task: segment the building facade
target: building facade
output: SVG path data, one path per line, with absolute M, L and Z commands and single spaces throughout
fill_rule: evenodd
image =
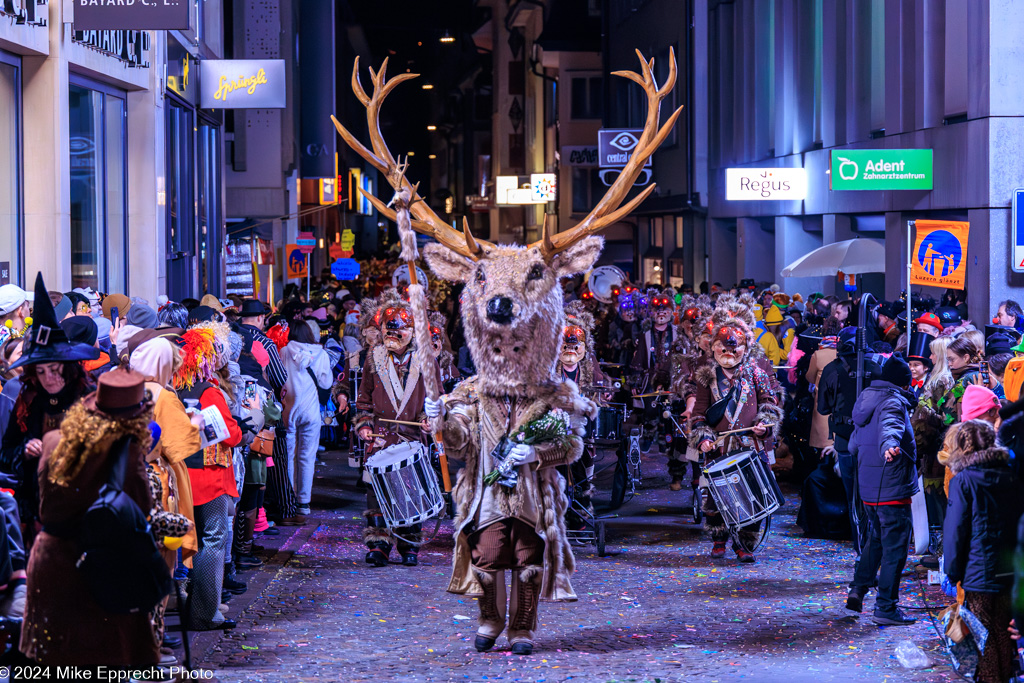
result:
M 216 0 L 196 6 L 189 31 L 75 31 L 72 3 L 25 1 L 6 3 L 0 15 L 0 159 L 0 269 L 12 283 L 30 286 L 35 272 L 42 271 L 49 288 L 62 291 L 87 286 L 106 292 L 124 291 L 154 303 L 158 294 L 175 289 L 192 294 L 203 284 L 220 277 L 217 264 L 223 219 L 220 203 L 223 191 L 218 170 L 222 149 L 217 115 L 201 115 L 194 95 L 199 60 L 223 56 L 220 1 Z M 174 267 L 174 258 L 190 262 L 178 272 Z
M 793 279 L 781 277 L 782 267 L 817 246 L 855 237 L 877 240 L 885 246 L 884 274 L 862 277 L 861 286 L 890 300 L 906 288 L 908 221 L 931 218 L 970 221 L 967 276 L 968 307 L 974 320 L 987 320 L 999 299 L 1010 298 L 1024 277 L 1011 271 L 1010 212 L 1013 189 L 1024 183 L 1024 90 L 1014 81 L 1023 63 L 1015 37 L 1024 26 L 1024 7 L 1009 0 L 921 0 L 913 3 L 876 0 L 794 0 L 738 1 L 698 0 L 696 16 L 705 21 L 707 50 L 695 71 L 707 73 L 708 134 L 707 138 L 709 279 L 729 284 L 743 277 L 780 284 L 786 291 L 832 291 L 842 285 L 828 278 Z M 855 191 L 830 189 L 830 161 L 833 150 L 899 150 L 930 149 L 934 157 L 932 190 Z M 725 171 L 732 167 L 790 167 L 807 169 L 808 193 L 803 201 L 728 201 L 725 196 Z

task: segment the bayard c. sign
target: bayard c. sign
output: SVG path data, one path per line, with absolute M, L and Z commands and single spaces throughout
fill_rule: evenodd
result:
M 202 60 L 200 68 L 200 107 L 210 109 L 281 108 L 286 107 L 285 60 Z

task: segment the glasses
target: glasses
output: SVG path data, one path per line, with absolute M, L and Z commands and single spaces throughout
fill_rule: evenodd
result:
M 613 168 L 599 169 L 599 176 L 603 184 L 610 186 L 615 183 L 621 174 L 622 169 Z M 633 185 L 638 186 L 647 185 L 650 181 L 652 174 L 652 170 L 644 167 Z

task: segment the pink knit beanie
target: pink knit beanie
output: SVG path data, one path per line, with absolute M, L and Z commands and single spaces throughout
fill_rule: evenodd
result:
M 980 385 L 969 384 L 966 388 L 962 397 L 961 406 L 962 420 L 969 420 L 981 417 L 994 408 L 999 408 L 1000 404 L 996 394 L 988 388 Z

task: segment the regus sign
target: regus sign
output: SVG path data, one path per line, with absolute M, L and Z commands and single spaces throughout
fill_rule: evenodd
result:
M 726 199 L 730 201 L 801 200 L 807 198 L 808 186 L 806 169 L 801 168 L 727 168 L 726 173 Z

